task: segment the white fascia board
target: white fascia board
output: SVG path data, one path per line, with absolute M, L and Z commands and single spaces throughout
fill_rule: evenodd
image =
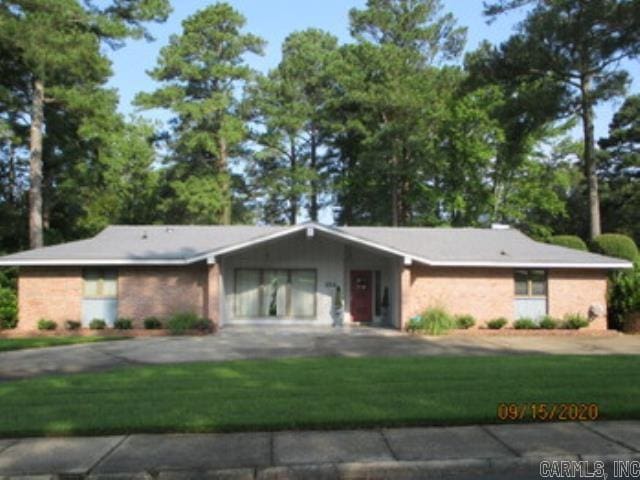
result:
M 432 266 L 453 267 L 485 267 L 508 268 L 522 268 L 535 269 L 558 268 L 581 269 L 627 269 L 633 267 L 632 263 L 628 262 L 612 263 L 572 263 L 550 262 L 545 263 L 509 262 L 454 261 L 433 261 L 428 264 Z
M 110 260 L 106 259 L 49 259 L 47 260 L 26 259 L 22 260 L 0 260 L 0 266 L 92 266 L 104 266 L 145 265 L 153 266 L 172 265 L 186 265 L 193 262 L 183 259 L 114 259 Z

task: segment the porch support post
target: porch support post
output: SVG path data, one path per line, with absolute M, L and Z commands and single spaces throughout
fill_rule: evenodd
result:
M 218 329 L 220 322 L 220 268 L 218 263 L 206 263 L 207 272 L 205 286 L 204 311 L 204 317 L 212 321 L 216 330 Z
M 400 299 L 399 306 L 400 304 L 399 319 L 399 329 L 404 331 L 407 326 L 411 313 L 411 267 L 409 266 L 403 265 L 400 275 Z

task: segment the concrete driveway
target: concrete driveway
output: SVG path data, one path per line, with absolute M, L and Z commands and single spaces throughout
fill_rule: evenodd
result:
M 49 374 L 104 370 L 120 366 L 205 361 L 221 361 L 239 359 L 258 359 L 311 356 L 343 356 L 347 357 L 376 356 L 482 355 L 539 354 L 640 354 L 640 336 L 619 335 L 605 337 L 465 336 L 419 337 L 391 330 L 373 328 L 285 327 L 226 327 L 215 336 L 138 338 L 133 340 L 27 350 L 0 353 L 0 381 Z

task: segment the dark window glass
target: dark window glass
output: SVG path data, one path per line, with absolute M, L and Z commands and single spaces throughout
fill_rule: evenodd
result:
M 380 317 L 381 313 L 381 287 L 382 289 L 381 280 L 381 273 L 378 269 L 375 273 L 375 315 Z
M 517 296 L 525 297 L 538 296 L 538 297 L 547 295 L 547 276 L 545 270 L 517 270 L 514 272 L 515 294 Z

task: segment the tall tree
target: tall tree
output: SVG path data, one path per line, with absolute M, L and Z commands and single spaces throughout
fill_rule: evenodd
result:
M 173 153 L 170 159 L 174 166 L 171 174 L 170 188 L 177 201 L 173 206 L 184 221 L 231 223 L 232 203 L 230 160 L 241 153 L 247 134 L 245 122 L 240 114 L 237 93 L 255 73 L 245 64 L 244 56 L 249 53 L 262 54 L 264 42 L 254 35 L 242 32 L 246 19 L 226 3 L 217 3 L 199 11 L 184 21 L 182 34 L 172 36 L 168 45 L 161 50 L 157 65 L 150 73 L 151 77 L 163 85 L 152 93 L 140 93 L 135 102 L 145 108 L 167 108 L 176 114 L 171 122 L 172 132 L 170 143 Z
M 377 143 L 378 156 L 384 154 L 386 166 L 376 170 L 388 180 L 389 216 L 387 221 L 393 225 L 408 224 L 411 218 L 411 194 L 416 162 L 420 157 L 416 147 L 415 125 L 419 123 L 419 116 L 426 111 L 424 84 L 430 83 L 426 77 L 435 73 L 430 66 L 435 62 L 454 58 L 459 55 L 464 45 L 466 30 L 455 26 L 455 20 L 451 14 L 441 14 L 441 3 L 437 0 L 368 0 L 365 10 L 354 9 L 350 10 L 351 33 L 359 43 L 356 47 L 344 50 L 348 55 L 364 57 L 362 61 L 355 62 L 365 70 L 358 73 L 350 69 L 352 76 L 365 75 L 365 82 L 360 88 L 361 94 L 353 92 L 354 99 L 368 103 L 367 109 L 373 110 L 374 121 L 379 127 L 370 132 Z
M 640 51 L 640 19 L 638 1 L 630 0 L 502 0 L 486 6 L 485 12 L 490 18 L 523 6 L 532 7 L 514 35 L 496 50 L 496 59 L 507 63 L 515 77 L 552 79 L 564 87 L 573 100 L 569 114 L 577 113 L 581 117 L 584 140 L 582 160 L 588 185 L 590 232 L 592 238 L 601 233 L 601 225 L 594 132 L 594 107 L 599 103 L 623 94 L 628 83 L 628 73 L 620 68 L 620 60 L 637 56 Z
M 308 217 L 316 222 L 321 205 L 319 199 L 324 190 L 327 168 L 323 151 L 328 133 L 326 125 L 325 106 L 329 85 L 332 80 L 330 67 L 337 54 L 337 39 L 332 35 L 317 29 L 308 29 L 288 36 L 283 45 L 281 63 L 266 76 L 262 78 L 250 89 L 255 123 L 254 138 L 261 147 L 250 170 L 255 183 L 262 187 L 263 204 L 270 206 L 264 211 L 273 219 L 279 197 L 284 197 L 281 203 L 286 205 L 289 223 L 295 223 L 304 197 L 308 198 Z
M 599 175 L 603 184 L 603 211 L 609 214 L 603 219 L 608 231 L 617 231 L 625 233 L 634 237 L 636 242 L 640 242 L 640 95 L 634 95 L 627 98 L 614 116 L 609 126 L 609 136 L 600 140 L 598 145 L 603 149 L 599 165 Z
M 109 63 L 100 50 L 101 41 L 115 47 L 128 37 L 138 38 L 147 34 L 142 23 L 149 21 L 163 21 L 171 9 L 167 0 L 115 0 L 99 7 L 90 1 L 64 0 L 53 2 L 46 0 L 8 0 L 0 3 L 0 42 L 12 53 L 14 65 L 20 73 L 19 93 L 14 96 L 24 101 L 19 107 L 30 126 L 29 141 L 30 162 L 29 173 L 29 228 L 30 246 L 34 249 L 43 245 L 43 149 L 46 121 L 46 109 L 48 104 L 64 104 L 68 98 L 82 94 L 83 86 L 105 82 L 110 72 Z

